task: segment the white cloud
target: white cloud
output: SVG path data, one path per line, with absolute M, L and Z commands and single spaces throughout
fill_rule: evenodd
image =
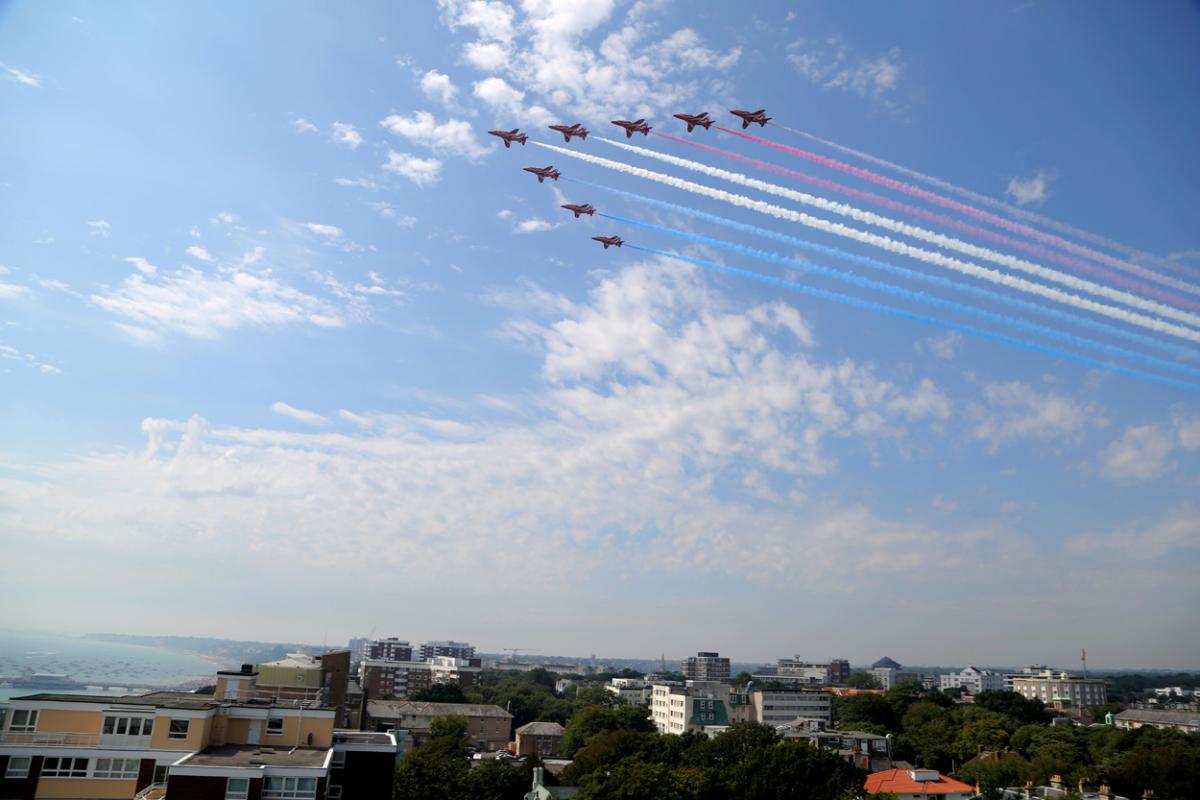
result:
M 443 162 L 434 158 L 423 158 L 407 153 L 401 153 L 393 150 L 389 150 L 387 162 L 382 166 L 385 170 L 401 176 L 407 178 L 419 187 L 429 186 L 438 182 Z
M 193 245 L 186 248 L 186 253 L 197 260 L 204 262 L 209 262 L 213 261 L 213 257 L 206 248 L 198 245 Z
M 380 201 L 367 204 L 381 216 L 394 222 L 398 226 L 402 228 L 410 228 L 414 227 L 417 221 L 416 217 L 400 213 L 398 210 L 389 203 Z
M 104 238 L 108 238 L 111 234 L 112 226 L 107 220 L 101 219 L 100 220 L 88 221 L 87 224 L 90 229 L 90 235 Z
M 373 426 L 374 422 L 370 417 L 352 412 L 345 409 L 339 409 L 338 416 L 342 419 L 352 423 L 362 428 L 369 428 Z
M 24 295 L 27 291 L 26 287 L 16 284 L 0 282 L 0 300 L 11 299 Z
M 558 225 L 549 222 L 540 218 L 531 218 L 518 222 L 514 227 L 513 232 L 519 234 L 538 233 L 555 229 Z
M 277 401 L 271 406 L 271 410 L 276 413 L 309 425 L 323 425 L 329 422 L 327 418 L 315 412 L 295 407 L 281 401 Z
M 1168 255 L 1168 259 L 1173 261 L 1192 260 L 1200 260 L 1200 249 L 1192 249 L 1190 250 L 1186 250 L 1173 252 Z
M 247 326 L 269 326 L 306 323 L 322 327 L 338 327 L 344 325 L 341 313 L 328 303 L 284 284 L 268 272 L 257 274 L 239 271 L 212 275 L 189 267 L 169 274 L 147 275 L 140 272 L 130 275 L 120 287 L 91 297 L 92 304 L 123 319 L 124 330 L 139 339 L 148 340 L 165 333 L 177 333 L 198 338 L 216 338 L 228 331 Z
M 228 211 L 220 211 L 211 220 L 212 224 L 233 225 L 240 221 L 237 215 Z
M 443 17 L 452 29 L 473 31 L 476 38 L 463 44 L 461 54 L 467 63 L 533 98 L 518 120 L 550 120 L 549 107 L 577 117 L 610 119 L 614 106 L 631 115 L 652 116 L 693 100 L 729 91 L 727 74 L 741 59 L 739 47 L 723 52 L 709 50 L 695 31 L 687 27 L 656 38 L 658 22 L 652 18 L 663 13 L 663 4 L 637 3 L 627 7 L 622 18 L 616 18 L 617 2 L 606 0 L 580 3 L 551 0 L 527 0 L 520 4 L 520 15 L 506 4 L 440 0 Z M 511 94 L 492 94 L 496 110 L 511 116 L 516 113 Z M 620 25 L 603 34 L 602 28 L 615 21 Z M 589 41 L 599 36 L 598 45 Z
M 974 437 L 987 442 L 993 451 L 1016 440 L 1027 439 L 1046 441 L 1062 438 L 1077 440 L 1091 427 L 1100 427 L 1106 423 L 1100 410 L 1092 403 L 1078 401 L 1050 392 L 1040 392 L 1029 384 L 1019 381 L 1000 382 L 984 385 L 982 403 L 972 404 L 969 410 L 976 423 Z
M 317 126 L 308 121 L 303 118 L 296 117 L 293 122 L 297 133 L 315 133 L 319 130 Z
M 514 216 L 514 212 L 508 209 L 502 209 L 497 212 L 497 217 L 501 219 L 506 219 L 510 218 Z
M 489 153 L 489 149 L 476 141 L 471 124 L 463 120 L 451 119 L 439 124 L 431 113 L 424 111 L 419 111 L 408 117 L 392 114 L 381 121 L 380 125 L 395 135 L 403 137 L 415 143 L 429 148 L 440 155 L 462 156 L 470 160 L 476 160 Z
M 340 122 L 334 122 L 332 126 L 332 137 L 335 142 L 345 145 L 353 149 L 357 149 L 364 141 L 362 136 L 355 128 L 352 124 Z
M 30 88 L 42 88 L 42 77 L 35 73 L 7 65 L 0 62 L 0 76 L 19 85 Z
M 124 259 L 127 263 L 133 264 L 138 271 L 145 275 L 152 276 L 157 273 L 157 267 L 142 257 L 135 256 Z
M 1049 183 L 1053 178 L 1044 171 L 1039 170 L 1035 175 L 1027 178 L 1017 177 L 1010 179 L 1006 191 L 1007 196 L 1020 206 L 1041 206 L 1048 198 Z
M 38 365 L 38 370 L 44 374 L 61 374 L 62 370 L 58 367 L 50 364 L 43 363 L 43 364 Z
M 339 177 L 333 179 L 335 183 L 342 186 L 351 187 L 362 188 L 374 191 L 380 188 L 378 183 L 369 179 L 364 178 L 352 179 Z
M 333 225 L 317 223 L 301 223 L 300 226 L 312 233 L 329 238 L 340 238 L 343 234 L 342 229 L 337 226 Z
M 789 44 L 787 59 L 801 75 L 822 89 L 844 91 L 882 102 L 898 88 L 904 68 L 902 52 L 894 47 L 884 54 L 873 58 L 866 58 L 854 53 L 839 37 L 831 37 L 822 42 L 809 42 L 802 40 Z M 889 100 L 885 102 L 895 109 L 894 101 Z
M 1129 428 L 1105 450 L 1101 474 L 1112 480 L 1122 480 L 1147 481 L 1162 474 L 1175 444 L 1171 435 L 1159 426 L 1149 425 Z
M 189 235 L 194 238 L 201 238 L 202 234 L 198 226 L 192 226 L 189 232 Z
M 420 77 L 420 88 L 427 97 L 437 100 L 446 106 L 453 105 L 457 90 L 449 76 L 434 69 L 430 69 Z
M 946 331 L 948 332 L 921 340 L 916 343 L 917 352 L 929 352 L 941 359 L 949 361 L 955 359 L 965 343 L 963 335 L 956 331 Z

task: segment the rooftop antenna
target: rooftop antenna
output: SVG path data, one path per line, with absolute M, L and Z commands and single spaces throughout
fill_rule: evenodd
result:
M 1086 680 L 1087 676 L 1087 656 L 1086 649 L 1082 649 L 1081 654 L 1081 660 L 1083 668 L 1083 676 Z

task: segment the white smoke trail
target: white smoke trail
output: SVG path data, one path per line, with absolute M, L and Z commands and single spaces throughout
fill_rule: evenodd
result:
M 1190 312 L 1012 256 L 848 205 L 812 195 L 691 160 L 601 137 L 595 137 L 601 141 L 633 153 L 817 208 L 920 240 L 943 248 L 1014 269 L 1075 289 L 1194 326 L 1200 327 L 1200 315 Z
M 1125 309 L 1111 306 L 1013 275 L 923 249 L 876 234 L 863 231 L 769 203 L 609 159 L 541 142 L 534 142 L 539 146 L 572 158 L 725 202 L 784 220 L 800 223 L 814 229 L 851 239 L 1000 285 L 1015 289 L 1161 333 L 1200 343 L 1200 332 Z

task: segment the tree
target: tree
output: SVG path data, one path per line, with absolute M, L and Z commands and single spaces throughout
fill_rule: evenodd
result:
M 463 753 L 462 742 L 451 736 L 439 736 L 415 748 L 406 755 L 397 768 L 394 791 L 394 800 L 469 800 L 463 788 L 470 769 L 469 764 Z
M 739 687 L 743 687 L 750 683 L 752 679 L 751 673 L 745 671 L 741 671 L 734 677 L 733 684 Z
M 881 689 L 882 685 L 878 678 L 866 671 L 856 671 L 851 673 L 847 681 L 847 685 L 852 688 L 859 689 Z
M 1031 724 L 1046 723 L 1045 705 L 1038 699 L 1027 699 L 1018 693 L 1010 691 L 985 691 L 977 694 L 974 699 L 974 706 L 1010 716 L 1020 724 Z
M 463 784 L 464 795 L 471 800 L 521 800 L 531 785 L 531 769 L 513 765 L 501 760 L 491 759 L 468 771 Z
M 961 728 L 953 746 L 954 751 L 961 759 L 969 759 L 984 751 L 998 751 L 1008 743 L 1009 733 L 997 718 L 982 718 L 967 722 Z
M 466 738 L 468 730 L 468 719 L 462 714 L 449 714 L 433 717 L 430 722 L 429 729 L 430 736 L 436 739 L 446 738 L 455 741 L 460 741 Z
M 891 704 L 882 695 L 866 694 L 849 697 L 838 705 L 838 714 L 837 718 L 843 728 L 849 728 L 860 722 L 878 725 L 890 731 L 897 730 L 898 718 Z
M 625 700 L 621 696 L 602 687 L 594 686 L 578 687 L 575 697 L 575 706 L 598 705 L 610 707 L 626 704 Z
M 575 713 L 566 727 L 566 731 L 560 746 L 562 754 L 566 757 L 571 757 L 591 736 L 604 731 L 625 730 L 655 732 L 656 728 L 649 718 L 648 708 L 628 705 L 611 708 L 589 704 Z
M 839 800 L 861 790 L 866 773 L 851 765 L 830 750 L 792 741 L 753 749 L 748 752 L 742 761 L 721 771 L 720 780 L 729 797 L 750 798 L 757 800 Z
M 429 687 L 409 695 L 409 700 L 428 702 L 453 703 L 462 703 L 466 702 L 462 688 L 455 684 L 434 684 Z

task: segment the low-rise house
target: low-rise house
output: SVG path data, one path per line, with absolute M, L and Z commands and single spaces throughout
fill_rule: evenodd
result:
M 837 752 L 844 760 L 869 772 L 878 772 L 895 767 L 891 752 L 892 737 L 852 730 L 826 730 L 814 725 L 810 722 L 799 722 L 794 724 L 775 728 L 787 740 L 803 740 L 814 746 L 822 747 Z
M 516 753 L 521 756 L 536 755 L 542 758 L 558 756 L 561 742 L 565 732 L 565 728 L 557 722 L 541 722 L 535 721 L 522 726 L 516 730 Z
M 429 723 L 436 717 L 458 714 L 466 718 L 468 739 L 476 747 L 482 750 L 494 750 L 505 749 L 512 740 L 512 714 L 495 705 L 414 701 L 387 701 L 369 700 L 367 704 L 368 727 L 380 731 L 399 729 L 408 731 L 415 745 L 429 739 Z
M 932 797 L 947 800 L 968 800 L 976 795 L 975 787 L 942 775 L 937 770 L 919 769 L 904 769 L 896 768 L 870 774 L 867 778 L 864 787 L 868 794 L 876 794 L 886 792 L 894 794 L 898 800 L 925 800 Z
M 1168 728 L 1190 733 L 1200 733 L 1200 711 L 1182 710 L 1127 709 L 1112 716 L 1112 722 L 1116 727 L 1126 729 L 1136 729 L 1142 727 Z
M 958 688 L 962 688 L 969 694 L 977 694 L 983 691 L 1005 691 L 1005 675 L 987 670 L 982 670 L 972 665 L 959 672 L 946 673 L 939 676 L 939 689 L 944 690 Z

